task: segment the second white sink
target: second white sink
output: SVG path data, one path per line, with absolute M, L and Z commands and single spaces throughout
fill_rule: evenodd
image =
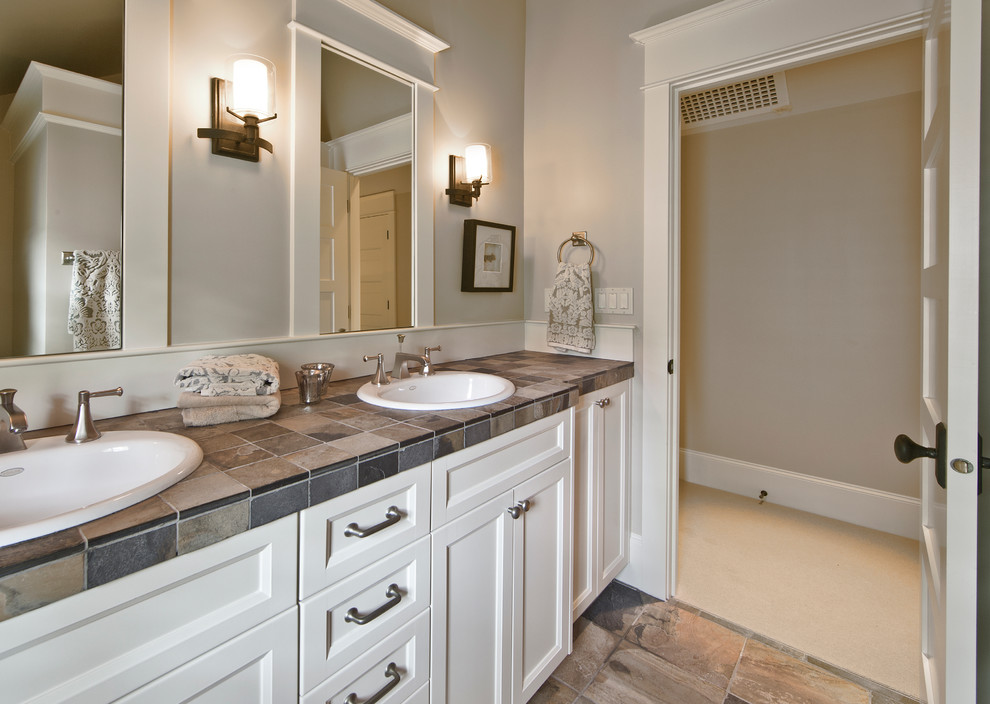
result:
M 407 379 L 393 380 L 390 384 L 377 386 L 370 382 L 361 387 L 356 394 L 365 402 L 388 408 L 410 410 L 441 410 L 476 407 L 491 404 L 506 399 L 516 391 L 512 381 L 490 374 L 452 371 L 448 372 L 437 372 L 429 376 L 415 375 Z

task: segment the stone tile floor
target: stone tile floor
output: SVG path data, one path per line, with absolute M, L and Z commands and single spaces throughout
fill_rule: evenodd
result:
M 619 582 L 613 582 L 574 625 L 574 649 L 528 704 L 917 704 L 914 700 L 852 674 L 810 661 L 806 655 L 675 601 L 661 602 Z

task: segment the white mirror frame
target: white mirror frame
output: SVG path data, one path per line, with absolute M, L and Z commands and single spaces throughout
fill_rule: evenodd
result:
M 172 383 L 175 369 L 206 352 L 222 354 L 245 349 L 272 356 L 287 366 L 326 357 L 326 341 L 333 340 L 343 379 L 362 371 L 360 356 L 371 338 L 378 344 L 394 335 L 392 330 L 328 336 L 315 334 L 318 308 L 318 296 L 312 295 L 313 312 L 297 308 L 307 294 L 300 275 L 293 275 L 289 337 L 169 346 L 168 312 L 169 272 L 167 266 L 169 247 L 171 0 L 125 0 L 125 39 L 123 245 L 124 273 L 123 350 L 0 359 L 0 386 L 20 389 L 15 403 L 27 413 L 31 429 L 52 427 L 72 421 L 76 391 L 124 386 L 126 396 L 104 399 L 100 416 L 109 417 L 173 407 L 176 393 Z M 317 70 L 308 74 L 319 79 L 319 57 L 323 42 L 410 82 L 413 96 L 415 190 L 413 196 L 415 298 L 413 303 L 416 327 L 431 328 L 429 342 L 454 348 L 463 337 L 458 330 L 433 328 L 433 193 L 436 186 L 433 171 L 433 55 L 449 45 L 371 0 L 296 0 L 292 25 L 293 77 L 301 60 L 316 61 Z M 303 189 L 293 194 L 290 210 L 292 262 L 316 263 L 315 255 L 306 260 L 303 232 L 318 246 L 318 213 L 319 149 L 300 155 L 293 140 L 292 186 Z M 296 128 L 320 130 L 318 102 L 308 111 L 301 110 L 300 86 L 293 82 L 295 115 L 306 117 Z M 515 349 L 519 342 L 497 325 L 494 337 L 480 338 L 482 346 Z M 469 345 L 461 351 L 462 357 L 475 353 Z M 318 86 L 308 93 L 314 101 L 320 93 Z M 332 27 L 326 34 L 312 29 Z M 303 167 L 309 158 L 315 166 Z
M 125 0 L 124 17 L 124 64 L 126 71 L 124 96 L 123 191 L 123 290 L 122 337 L 125 350 L 167 347 L 168 342 L 169 269 L 161 263 L 169 261 L 169 187 L 170 93 L 162 86 L 169 86 L 171 38 L 171 0 Z
M 434 55 L 450 46 L 404 18 L 370 0 L 297 0 L 293 20 L 289 26 L 292 33 L 292 73 L 291 80 L 293 125 L 291 151 L 290 213 L 291 263 L 290 337 L 319 334 L 319 233 L 321 55 L 325 45 L 411 84 L 413 124 L 412 193 L 413 265 L 413 323 L 415 327 L 434 325 L 433 192 L 434 185 L 433 162 L 434 140 L 433 131 Z

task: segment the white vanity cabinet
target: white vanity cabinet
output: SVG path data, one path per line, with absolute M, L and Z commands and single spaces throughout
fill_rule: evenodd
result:
M 297 547 L 297 516 L 291 516 L 65 599 L 0 624 L 0 679 L 3 702 L 62 702 L 102 704 L 109 701 L 144 702 L 292 702 L 296 700 L 297 645 L 296 602 Z
M 534 422 L 505 435 L 433 462 L 433 594 L 431 616 L 431 703 L 525 704 L 570 650 L 571 630 L 571 483 L 572 411 Z
M 300 650 L 299 691 L 301 704 L 345 704 L 353 694 L 352 701 L 402 704 L 429 680 L 430 522 L 430 467 L 427 463 L 304 510 L 300 515 Z
M 630 440 L 630 384 L 628 380 L 582 396 L 575 412 L 574 533 L 573 617 L 575 621 L 629 561 L 630 516 L 629 512 Z

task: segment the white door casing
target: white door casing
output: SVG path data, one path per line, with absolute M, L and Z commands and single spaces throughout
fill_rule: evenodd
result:
M 812 0 L 729 0 L 632 35 L 645 48 L 644 221 L 644 261 L 650 275 L 644 277 L 644 365 L 644 387 L 667 393 L 643 394 L 643 458 L 656 458 L 654 468 L 643 464 L 643 554 L 652 557 L 648 564 L 634 565 L 635 586 L 664 599 L 673 593 L 676 566 L 678 390 L 679 163 L 680 132 L 677 107 L 680 92 L 694 90 L 866 48 L 922 33 L 927 10 L 919 0 L 817 3 Z M 954 27 L 965 26 L 966 39 L 952 38 L 952 96 L 934 122 L 946 124 L 953 137 L 947 143 L 950 173 L 942 181 L 953 198 L 939 212 L 948 229 L 946 269 L 923 294 L 934 300 L 944 295 L 943 328 L 947 342 L 937 366 L 944 371 L 946 401 L 940 412 L 950 426 L 947 456 L 976 463 L 976 384 L 978 257 L 979 2 L 953 3 Z M 947 684 L 951 702 L 975 701 L 976 476 L 950 472 L 946 531 L 950 537 L 944 555 L 947 586 L 932 623 L 943 618 L 948 628 L 945 644 L 931 643 L 926 662 L 937 667 L 945 659 L 934 651 L 948 650 Z M 675 375 L 665 374 L 666 359 L 675 359 Z M 935 200 L 925 202 L 930 213 L 936 205 Z
M 728 0 L 630 35 L 645 47 L 644 96 L 644 192 L 643 387 L 652 391 L 642 396 L 642 547 L 633 557 L 646 556 L 630 565 L 627 580 L 656 597 L 670 598 L 675 585 L 678 468 L 680 173 L 679 95 L 823 59 L 920 34 L 924 16 L 923 0 L 878 0 L 868 3 L 845 0 L 822 4 L 811 0 Z M 666 373 L 668 359 L 674 360 L 673 374 Z
M 350 231 L 348 213 L 349 187 L 349 175 L 345 172 L 323 167 L 321 172 L 320 237 L 320 333 L 324 334 L 350 329 L 349 312 L 350 301 L 349 290 L 349 273 L 350 269 L 349 250 Z
M 947 468 L 944 488 L 936 481 L 934 460 L 920 462 L 922 485 L 922 647 L 924 683 L 929 704 L 976 702 L 977 524 L 977 488 L 979 459 L 977 446 L 978 370 L 980 55 L 981 3 L 977 0 L 960 0 L 950 3 L 935 0 L 925 27 L 923 180 L 922 361 L 921 429 L 924 446 L 936 446 L 936 424 L 945 423 Z

